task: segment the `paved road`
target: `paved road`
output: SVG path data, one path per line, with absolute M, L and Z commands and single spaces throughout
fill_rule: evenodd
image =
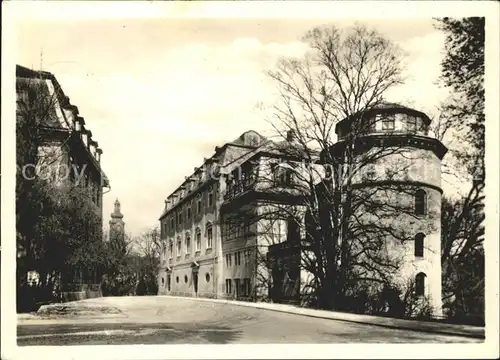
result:
M 355 342 L 374 343 L 420 343 L 481 342 L 476 339 L 439 335 L 413 331 L 389 329 L 383 327 L 308 317 L 228 304 L 204 302 L 166 297 L 125 297 L 92 299 L 88 302 L 115 306 L 120 310 L 120 314 L 104 316 L 98 319 L 79 317 L 23 321 L 18 326 L 18 345 L 92 345 L 147 344 L 172 344 L 283 343 L 351 343 Z

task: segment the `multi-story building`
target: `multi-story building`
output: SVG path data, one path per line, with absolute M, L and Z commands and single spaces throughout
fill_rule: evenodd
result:
M 447 150 L 438 140 L 428 136 L 429 118 L 421 112 L 394 104 L 386 104 L 366 111 L 355 122 L 352 117 L 339 122 L 336 128 L 338 141 L 327 151 L 317 156 L 304 150 L 295 141 L 293 132 L 289 132 L 286 141 L 273 142 L 252 131 L 244 133 L 236 140 L 215 149 L 215 154 L 191 175 L 166 201 L 165 209 L 161 217 L 162 238 L 167 245 L 161 256 L 159 275 L 159 294 L 236 298 L 254 300 L 263 297 L 299 302 L 303 286 L 311 275 L 300 270 L 300 243 L 306 236 L 307 220 L 307 205 L 304 201 L 311 190 L 324 185 L 324 165 L 331 165 L 331 159 L 340 159 L 346 156 L 346 147 L 352 135 L 356 131 L 352 164 L 362 169 L 349 176 L 349 180 L 358 197 L 363 197 L 362 189 L 377 189 L 360 200 L 372 201 L 376 198 L 384 205 L 374 210 L 363 204 L 356 207 L 356 219 L 365 223 L 365 230 L 377 225 L 377 231 L 359 233 L 352 246 L 364 245 L 373 238 L 363 240 L 363 236 L 382 237 L 387 258 L 392 259 L 399 269 L 393 273 L 394 280 L 399 283 L 414 282 L 416 294 L 429 297 L 437 315 L 441 310 L 441 270 L 440 255 L 441 161 Z M 379 213 L 388 206 L 391 212 Z M 311 166 L 318 170 L 311 173 Z
M 266 250 L 269 245 L 283 241 L 286 236 L 286 228 L 283 222 L 285 211 L 277 210 L 283 213 L 267 218 L 271 204 L 278 209 L 280 205 L 293 206 L 301 196 L 289 190 L 286 184 L 291 174 L 284 165 L 292 160 L 301 161 L 296 155 L 286 152 L 286 145 L 292 138 L 277 144 L 252 131 L 248 131 L 232 142 L 216 148 L 213 156 L 205 160 L 202 166 L 195 168 L 193 174 L 185 179 L 184 183 L 166 199 L 164 211 L 160 218 L 162 239 L 166 245 L 161 255 L 159 275 L 159 294 L 171 294 L 195 296 L 241 298 L 252 298 L 268 295 L 266 280 L 261 284 L 259 278 L 268 279 L 268 273 L 265 264 Z M 262 229 L 275 228 L 273 233 Z
M 101 156 L 103 152 L 98 143 L 92 137 L 92 133 L 86 126 L 84 118 L 80 116 L 78 108 L 71 104 L 54 75 L 44 71 L 35 71 L 17 64 L 16 69 L 16 115 L 18 151 L 17 158 L 18 171 L 26 181 L 33 180 L 37 176 L 61 188 L 78 185 L 88 190 L 88 194 L 92 201 L 88 202 L 91 211 L 95 211 L 102 224 L 104 190 L 109 187 L 109 182 L 101 167 Z M 81 282 L 82 274 L 77 268 L 73 273 L 67 271 L 60 280 L 63 291 L 74 282 Z M 22 242 L 18 242 L 18 264 L 24 264 L 30 257 L 25 246 Z M 36 270 L 27 265 L 28 276 L 40 277 Z M 97 272 L 92 270 L 92 274 L 87 274 L 88 282 L 94 282 L 97 277 Z
M 103 190 L 109 187 L 109 182 L 101 167 L 101 157 L 103 152 L 96 140 L 92 138 L 92 133 L 86 126 L 84 118 L 80 116 L 78 108 L 70 103 L 69 99 L 65 94 L 55 76 L 51 73 L 44 71 L 35 71 L 17 64 L 16 69 L 16 89 L 17 99 L 16 116 L 27 118 L 32 121 L 37 130 L 38 152 L 37 156 L 38 162 L 37 166 L 42 173 L 48 173 L 56 183 L 63 183 L 67 180 L 81 184 L 90 189 L 91 196 L 102 221 L 103 199 Z

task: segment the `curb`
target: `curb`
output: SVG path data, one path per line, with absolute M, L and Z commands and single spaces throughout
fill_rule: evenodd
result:
M 433 323 L 427 323 L 422 321 L 412 324 L 386 324 L 375 321 L 371 322 L 366 320 L 360 320 L 343 318 L 334 312 L 331 312 L 331 316 L 327 316 L 319 314 L 305 313 L 294 310 L 301 309 L 290 305 L 290 309 L 264 306 L 260 306 L 261 303 L 256 303 L 230 300 L 189 297 L 172 296 L 166 295 L 157 295 L 163 297 L 167 297 L 180 299 L 207 302 L 211 302 L 241 306 L 290 314 L 315 318 L 367 325 L 377 326 L 392 329 L 408 330 L 410 331 L 430 333 L 451 336 L 472 338 L 484 340 L 485 339 L 484 328 L 477 327 L 477 332 L 464 330 L 459 330 L 455 331 L 443 329 L 444 330 L 426 327 L 418 328 L 418 324 L 424 323 L 428 326 Z M 370 316 L 374 320 L 378 319 L 374 316 L 370 315 L 346 314 L 348 316 Z M 397 321 L 404 321 L 413 322 L 417 320 L 398 319 L 388 318 Z M 454 326 L 454 324 L 445 324 L 448 326 Z M 315 309 L 307 309 L 305 310 L 315 311 Z

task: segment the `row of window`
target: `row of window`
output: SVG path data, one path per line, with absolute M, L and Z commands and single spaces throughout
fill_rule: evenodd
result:
M 213 229 L 211 223 L 207 223 L 206 228 L 205 234 L 206 238 L 206 249 L 211 249 L 213 246 Z M 202 232 L 200 228 L 195 229 L 195 252 L 201 251 L 202 247 Z M 185 251 L 185 255 L 190 254 L 191 250 L 191 237 L 189 233 L 186 233 L 184 239 Z M 181 256 L 182 252 L 182 240 L 179 235 L 177 239 L 176 256 Z M 169 258 L 172 258 L 174 254 L 173 244 L 173 240 L 170 240 L 168 250 L 169 254 Z
M 250 261 L 251 254 L 250 250 L 245 250 L 243 251 L 238 251 L 234 253 L 234 266 L 240 266 L 242 263 L 242 253 L 243 255 L 243 263 L 247 265 Z M 229 267 L 233 266 L 233 254 L 229 253 L 225 255 L 225 259 L 226 267 Z
M 185 197 L 198 188 L 201 184 L 217 175 L 219 170 L 219 166 L 215 163 L 211 162 L 206 162 L 190 177 L 190 181 L 186 182 L 182 188 L 175 194 L 175 198 L 172 199 L 174 205 L 179 202 Z
M 184 224 L 185 221 L 189 221 L 192 219 L 193 211 L 194 209 L 197 216 L 202 213 L 203 206 L 203 202 L 201 198 L 201 194 L 198 194 L 195 200 L 196 207 L 193 209 L 193 201 L 191 201 L 186 205 L 184 209 L 178 210 L 175 215 L 170 216 L 168 221 L 165 221 L 164 226 L 163 224 L 165 233 L 169 230 L 174 230 L 176 226 L 180 226 Z M 207 208 L 211 208 L 214 204 L 214 191 L 210 190 L 207 196 Z
M 240 222 L 236 219 L 227 219 L 226 223 L 222 225 L 223 237 L 225 241 L 243 238 L 251 235 L 251 224 L 247 221 Z
M 250 296 L 251 292 L 251 283 L 250 278 L 245 278 L 241 279 L 238 278 L 234 279 L 226 279 L 225 282 L 225 293 L 228 295 L 233 295 L 237 297 L 242 296 Z
M 171 290 L 171 275 L 169 274 L 167 274 L 167 282 L 166 286 L 168 292 L 169 291 Z M 207 272 L 205 275 L 205 280 L 208 284 L 210 282 L 211 278 L 209 273 Z M 164 287 L 165 285 L 165 279 L 163 276 L 161 279 L 161 287 Z M 189 279 L 187 275 L 185 275 L 184 278 L 184 283 L 188 284 Z M 180 281 L 179 276 L 176 276 L 176 283 L 178 284 Z
M 418 117 L 410 115 L 400 114 L 377 114 L 374 119 L 374 122 L 370 124 L 371 128 L 370 131 L 375 131 L 376 127 L 376 124 L 381 123 L 382 130 L 386 131 L 390 131 L 395 130 L 396 116 L 400 122 L 405 124 L 404 130 L 409 132 L 413 132 L 420 131 L 427 132 L 427 127 L 422 119 Z

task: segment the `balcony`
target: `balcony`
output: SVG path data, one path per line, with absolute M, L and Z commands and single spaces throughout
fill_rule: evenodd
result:
M 224 195 L 224 200 L 227 201 L 232 199 L 248 191 L 253 190 L 255 185 L 256 181 L 254 177 L 248 177 L 250 178 L 243 179 L 236 182 L 232 184 L 228 184 L 226 191 Z

